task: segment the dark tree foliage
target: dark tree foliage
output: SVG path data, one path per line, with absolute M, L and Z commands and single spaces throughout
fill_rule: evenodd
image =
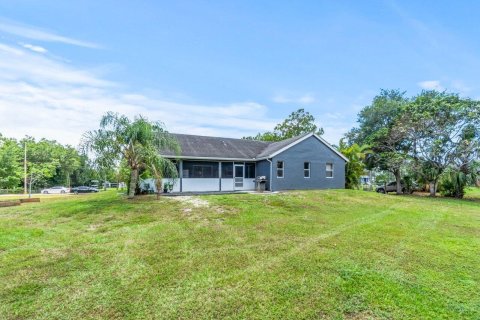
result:
M 453 178 L 452 171 L 467 177 L 472 171 L 472 164 L 479 159 L 480 151 L 480 103 L 474 100 L 460 97 L 456 94 L 444 92 L 430 91 L 423 91 L 410 102 L 399 120 L 399 125 L 405 133 L 411 145 L 409 152 L 416 170 L 423 180 L 429 182 L 431 195 L 435 196 L 438 182 L 443 173 L 448 170 Z M 456 181 L 469 181 L 465 177 Z M 458 192 L 458 197 L 463 197 L 462 192 Z
M 405 93 L 397 90 L 382 90 L 379 96 L 375 97 L 371 105 L 366 107 L 360 112 L 358 120 L 360 126 L 353 129 L 346 135 L 350 142 L 369 144 L 373 152 L 365 158 L 368 168 L 374 168 L 391 172 L 395 175 L 397 183 L 397 194 L 401 189 L 402 170 L 410 172 L 409 176 L 417 176 L 419 180 L 429 184 L 431 196 L 436 195 L 438 182 L 442 176 L 444 185 L 453 186 L 454 190 L 452 194 L 456 197 L 463 197 L 463 191 L 466 185 L 473 183 L 475 174 L 478 170 L 475 164 L 479 160 L 480 150 L 480 105 L 478 101 L 460 97 L 456 94 L 444 92 L 430 91 L 424 91 L 411 99 L 405 98 Z
M 368 154 L 365 161 L 369 169 L 375 168 L 391 172 L 395 177 L 397 185 L 397 194 L 402 193 L 401 176 L 401 171 L 407 159 L 409 143 L 406 139 L 405 132 L 399 129 L 397 120 L 404 110 L 409 101 L 406 97 L 406 92 L 402 92 L 398 90 L 382 90 L 379 95 L 374 98 L 372 104 L 363 108 L 358 116 L 359 127 L 353 129 L 346 135 L 350 143 L 369 145 L 372 152 Z
M 0 135 L 0 189 L 16 189 L 23 188 L 24 180 L 24 152 L 26 146 L 27 154 L 27 183 L 34 181 L 33 188 L 47 187 L 56 185 L 73 186 L 86 183 L 95 178 L 95 173 L 90 164 L 84 160 L 87 157 L 81 155 L 78 150 L 68 145 L 63 145 L 53 140 L 42 139 L 37 140 L 32 137 L 26 137 L 20 140 L 4 137 Z
M 245 137 L 243 139 L 266 141 L 279 141 L 294 137 L 302 134 L 314 132 L 318 135 L 322 135 L 324 132 L 323 128 L 319 128 L 315 123 L 315 119 L 313 115 L 301 108 L 296 111 L 291 113 L 282 123 L 277 124 L 272 132 L 267 131 L 263 133 L 259 133 L 255 136 Z

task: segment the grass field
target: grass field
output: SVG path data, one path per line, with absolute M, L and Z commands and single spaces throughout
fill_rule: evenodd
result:
M 467 199 L 473 200 L 477 200 L 480 201 L 480 188 L 468 188 L 465 197 Z
M 0 208 L 0 319 L 60 319 L 171 318 L 314 319 L 480 319 L 480 191 L 471 189 L 466 200 L 386 195 L 350 190 L 295 192 L 271 195 L 230 195 L 156 199 L 148 196 L 129 202 L 113 191 L 93 195 L 44 198 L 41 203 L 25 204 L 20 207 Z

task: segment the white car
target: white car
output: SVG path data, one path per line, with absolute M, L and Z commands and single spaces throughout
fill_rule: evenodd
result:
M 57 186 L 53 187 L 41 190 L 41 193 L 44 194 L 62 194 L 69 193 L 69 188 L 64 187 L 60 186 Z

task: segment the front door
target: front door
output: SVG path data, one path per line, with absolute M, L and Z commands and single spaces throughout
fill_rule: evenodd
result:
M 243 189 L 244 170 L 244 166 L 243 164 L 239 165 L 235 164 L 235 171 L 234 169 L 235 177 L 234 175 L 235 190 L 239 190 Z

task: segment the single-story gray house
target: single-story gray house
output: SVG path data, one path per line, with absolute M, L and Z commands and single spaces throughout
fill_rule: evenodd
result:
M 174 182 L 173 192 L 239 191 L 254 190 L 256 177 L 263 175 L 266 179 L 266 190 L 274 191 L 300 189 L 312 189 L 345 188 L 345 165 L 348 159 L 339 152 L 321 137 L 313 133 L 308 133 L 278 142 L 272 142 L 181 134 L 171 134 L 178 140 L 181 150 L 179 155 L 169 152 L 163 152 L 162 156 L 169 158 L 176 162 L 180 178 L 173 180 L 165 178 L 163 183 Z M 150 186 L 155 185 L 150 182 Z

